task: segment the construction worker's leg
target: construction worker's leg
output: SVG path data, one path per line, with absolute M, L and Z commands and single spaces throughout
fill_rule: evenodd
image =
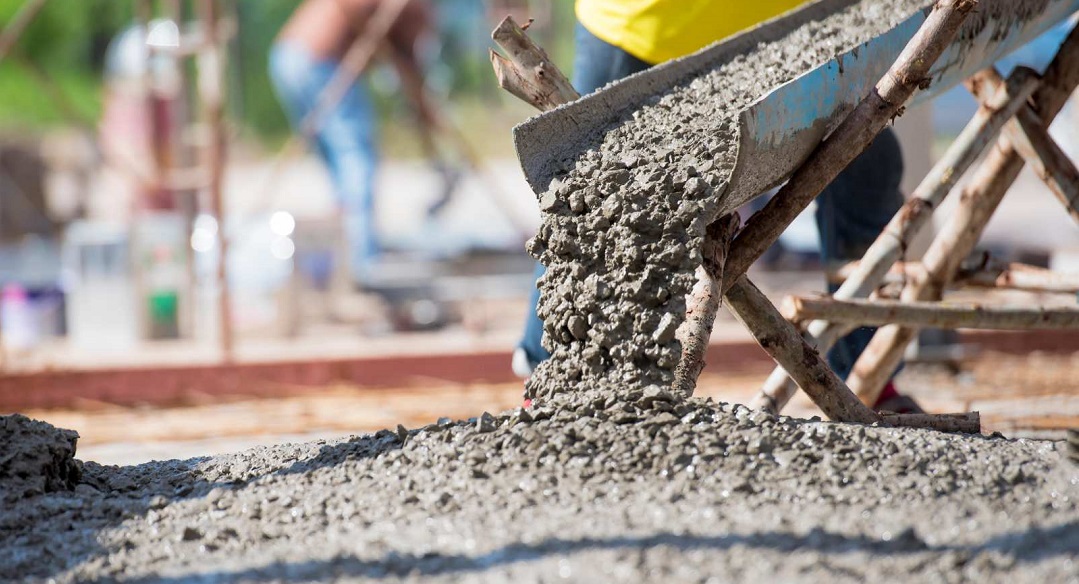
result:
M 270 48 L 268 67 L 269 76 L 276 94 L 293 129 L 298 131 L 302 120 L 314 106 L 314 100 L 321 86 L 320 80 L 311 75 L 317 66 L 317 61 L 304 48 L 288 42 L 277 42 Z
M 324 118 L 315 135 L 315 147 L 330 173 L 338 206 L 342 214 L 342 226 L 349 249 L 348 263 L 353 279 L 362 282 L 370 274 L 378 251 L 373 204 L 375 172 L 377 164 L 376 141 L 376 119 L 366 88 L 359 83 L 349 90 L 336 107 Z M 269 71 L 276 92 L 294 128 L 299 130 L 300 125 L 315 107 L 324 89 L 336 72 L 338 63 L 314 58 L 304 48 L 288 42 L 278 42 L 271 48 Z
M 378 158 L 376 146 L 377 133 L 376 116 L 365 86 L 358 84 L 352 87 L 333 111 L 328 116 L 318 135 L 320 148 L 329 162 L 338 203 L 342 216 L 342 226 L 349 249 L 349 265 L 353 279 L 358 284 L 371 283 L 381 250 L 378 242 L 374 201 L 374 191 Z
M 822 264 L 827 265 L 852 261 L 860 259 L 905 201 L 900 189 L 903 172 L 903 161 L 899 143 L 893 130 L 887 128 L 858 158 L 833 181 L 817 199 L 816 218 L 820 232 Z M 857 359 L 872 338 L 876 328 L 862 327 L 840 340 L 828 354 L 829 363 L 841 378 L 846 378 Z M 830 286 L 830 291 L 834 292 L 837 286 Z
M 651 66 L 619 48 L 602 41 L 578 23 L 575 36 L 576 45 L 573 77 L 573 85 L 581 95 L 586 95 L 609 83 L 646 69 Z M 538 288 L 532 291 L 523 337 L 514 356 L 513 363 L 514 371 L 521 376 L 527 376 L 538 363 L 549 358 L 550 354 L 542 345 L 543 325 L 536 312 L 539 301 L 539 293 Z M 537 262 L 535 273 L 537 279 L 545 272 L 544 267 Z

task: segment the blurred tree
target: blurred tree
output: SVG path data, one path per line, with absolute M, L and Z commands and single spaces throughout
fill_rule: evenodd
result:
M 50 0 L 14 46 L 10 59 L 0 65 L 0 122 L 10 122 L 25 126 L 69 122 L 59 108 L 42 94 L 41 82 L 19 61 L 28 61 L 48 75 L 69 98 L 81 108 L 80 113 L 91 119 L 98 114 L 100 106 L 98 90 L 104 50 L 109 38 L 131 18 L 131 3 L 117 0 Z M 0 0 L 0 27 L 6 26 L 26 0 Z

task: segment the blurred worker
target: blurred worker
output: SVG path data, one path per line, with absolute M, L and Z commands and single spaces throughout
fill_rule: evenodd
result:
M 653 65 L 692 53 L 712 43 L 804 4 L 808 0 L 758 0 L 751 2 L 727 0 L 576 0 L 576 56 L 572 81 L 580 94 L 588 94 L 611 82 L 648 68 Z M 816 217 L 821 237 L 821 258 L 824 265 L 860 259 L 905 200 L 899 189 L 903 171 L 902 154 L 895 133 L 889 127 L 818 197 Z M 539 294 L 537 289 L 533 294 L 524 334 L 513 360 L 514 370 L 524 377 L 551 354 L 541 346 L 542 322 L 536 314 Z M 841 378 L 846 378 L 858 357 L 872 338 L 875 329 L 866 327 L 857 330 L 838 342 L 828 355 L 829 362 Z M 877 409 L 904 413 L 922 411 L 913 400 L 898 394 L 890 381 L 876 404 Z M 536 278 L 543 274 L 543 266 L 537 265 Z
M 301 132 L 305 119 L 317 106 L 326 87 L 338 72 L 345 54 L 360 43 L 373 43 L 385 49 L 401 80 L 402 89 L 422 120 L 430 124 L 433 119 L 423 91 L 423 78 L 418 49 L 424 36 L 432 29 L 432 11 L 427 0 L 304 0 L 281 31 L 270 53 L 270 74 L 279 97 L 294 127 Z M 343 216 L 343 229 L 349 248 L 349 265 L 354 282 L 361 286 L 371 281 L 380 252 L 374 213 L 374 191 L 377 156 L 376 113 L 365 82 L 355 81 L 309 136 L 331 174 L 338 204 Z M 379 11 L 396 11 L 402 1 L 405 5 L 384 38 L 374 38 L 371 25 Z

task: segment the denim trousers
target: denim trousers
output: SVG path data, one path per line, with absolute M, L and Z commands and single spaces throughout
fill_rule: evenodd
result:
M 370 274 L 379 251 L 374 212 L 374 184 L 378 159 L 376 147 L 377 135 L 377 119 L 367 88 L 361 83 L 355 83 L 325 117 L 315 135 L 313 146 L 329 171 L 337 204 L 342 216 L 342 229 L 349 248 L 348 263 L 353 280 L 363 282 Z M 339 62 L 315 58 L 304 47 L 285 41 L 279 41 L 271 48 L 269 60 L 270 78 L 292 126 L 298 131 L 305 117 L 314 110 L 319 96 L 338 70 Z
M 860 259 L 905 201 L 899 187 L 903 173 L 902 155 L 898 141 L 892 129 L 886 129 L 865 152 L 861 155 L 828 186 L 817 199 L 816 220 L 821 236 L 821 258 L 823 265 Z M 597 38 L 579 24 L 576 30 L 576 51 L 573 80 L 574 85 L 582 95 L 590 93 L 606 84 L 648 68 L 649 64 Z M 842 378 L 846 378 L 858 357 L 870 341 L 876 329 L 865 327 L 856 330 L 839 341 L 828 355 L 829 363 Z M 536 313 L 539 297 L 538 289 L 532 292 L 530 309 L 520 345 L 534 366 L 551 355 L 541 344 L 543 330 L 542 323 Z M 535 274 L 537 279 L 544 273 L 544 267 L 537 263 Z

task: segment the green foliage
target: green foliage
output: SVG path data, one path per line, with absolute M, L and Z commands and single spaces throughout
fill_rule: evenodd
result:
M 100 110 L 99 90 L 102 61 L 107 40 L 131 18 L 131 3 L 118 0 L 50 0 L 14 45 L 10 60 L 0 65 L 0 123 L 29 127 L 72 122 L 48 96 L 41 83 L 20 61 L 30 61 L 46 73 L 70 102 L 77 104 L 79 118 L 93 120 Z M 5 26 L 25 4 L 25 0 L 0 0 L 0 26 Z
M 298 4 L 297 0 L 239 0 L 238 4 L 240 33 L 237 40 L 232 66 L 237 75 L 231 88 L 235 115 L 242 119 L 246 127 L 262 138 L 279 139 L 289 131 L 287 121 L 276 99 L 267 71 L 267 63 L 270 48 L 276 35 Z

